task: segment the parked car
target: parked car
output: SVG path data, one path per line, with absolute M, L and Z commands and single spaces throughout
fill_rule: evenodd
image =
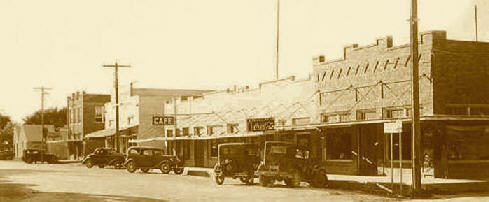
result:
M 244 183 L 249 184 L 253 184 L 255 176 L 255 172 L 260 162 L 259 151 L 258 145 L 254 144 L 244 143 L 227 143 L 223 144 L 218 144 L 218 161 L 214 167 L 215 179 L 216 183 L 219 185 L 223 184 L 225 177 L 230 177 L 234 179 L 238 178 Z
M 132 173 L 139 169 L 146 174 L 150 169 L 159 169 L 163 174 L 167 174 L 172 170 L 175 174 L 179 174 L 183 173 L 184 168 L 182 163 L 176 156 L 172 155 L 164 155 L 163 149 L 152 147 L 133 146 L 133 147 L 128 148 L 124 165 L 128 172 Z
M 4 151 L 0 151 L 0 160 L 12 160 L 14 157 L 14 152 L 11 150 L 2 150 Z
M 116 168 L 122 168 L 125 160 L 124 154 L 118 153 L 114 150 L 110 148 L 97 148 L 90 154 L 86 156 L 82 162 L 84 164 L 85 164 L 87 168 L 90 168 L 96 165 L 100 168 L 104 168 L 106 166 L 113 166 Z
M 268 186 L 273 185 L 275 181 L 284 181 L 287 186 L 294 187 L 299 187 L 301 181 L 307 182 L 314 187 L 326 187 L 328 184 L 328 180 L 325 169 L 320 166 L 316 161 L 309 156 L 309 150 L 302 148 L 290 143 L 275 141 L 267 141 L 265 144 L 263 159 L 257 170 L 257 174 L 259 177 L 260 183 L 264 186 Z
M 46 152 L 48 151 L 37 149 L 24 149 L 23 152 L 22 160 L 27 163 L 40 162 L 42 158 L 42 160 L 51 164 L 56 163 L 57 163 L 58 159 L 56 155 Z M 43 156 L 44 157 L 41 157 L 42 154 L 40 153 L 43 153 Z

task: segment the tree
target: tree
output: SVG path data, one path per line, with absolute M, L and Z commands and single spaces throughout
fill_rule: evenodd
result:
M 44 110 L 44 124 L 47 125 L 53 125 L 56 127 L 62 127 L 67 124 L 67 111 L 66 107 L 60 109 L 56 108 L 53 108 Z M 39 110 L 24 118 L 23 119 L 24 123 L 27 124 L 40 125 L 41 123 L 41 111 Z
M 3 144 L 5 143 L 3 142 L 9 142 L 7 143 L 12 144 L 13 142 L 13 129 L 14 125 L 11 120 L 9 116 L 4 116 L 0 114 L 0 145 Z

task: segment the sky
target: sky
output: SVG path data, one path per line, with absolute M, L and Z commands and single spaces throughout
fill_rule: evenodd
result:
M 86 0 L 82 1 L 64 0 L 0 0 L 0 113 L 8 115 L 18 122 L 41 107 L 40 93 L 32 89 L 41 86 L 52 88 L 46 97 L 45 108 L 66 106 L 66 97 L 80 89 L 90 93 L 109 93 L 113 87 L 113 69 L 101 67 L 118 61 L 122 64 L 131 64 L 131 68 L 120 69 L 120 83 L 125 84 L 136 80 L 135 87 L 203 89 L 225 89 L 233 86 L 254 85 L 260 82 L 274 80 L 275 73 L 276 0 Z M 394 37 L 394 46 L 409 43 L 409 30 L 410 0 L 280 0 L 280 11 L 279 74 L 281 79 L 289 76 L 306 77 L 312 70 L 312 56 L 325 55 L 327 60 L 341 58 L 344 46 L 355 43 L 361 46 L 373 44 L 376 38 L 389 35 Z M 465 40 L 474 40 L 474 4 L 479 8 L 479 41 L 489 41 L 489 0 L 418 0 L 419 31 L 446 30 L 448 39 Z

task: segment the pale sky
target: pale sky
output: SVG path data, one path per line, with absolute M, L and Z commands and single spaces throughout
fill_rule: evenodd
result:
M 77 90 L 84 90 L 90 93 L 109 93 L 112 87 L 113 70 L 100 66 L 114 62 L 116 58 L 123 64 L 132 64 L 132 69 L 121 69 L 120 79 L 122 84 L 137 80 L 135 87 L 225 89 L 235 84 L 246 85 L 275 79 L 275 33 L 276 0 L 87 0 L 81 1 L 59 0 L 0 0 L 0 73 L 0 113 L 9 115 L 17 121 L 40 108 L 40 95 L 32 88 L 43 85 L 52 89 L 46 99 L 46 107 L 66 106 L 66 97 Z M 280 21 L 280 78 L 295 75 L 301 77 L 307 76 L 312 70 L 312 57 L 323 53 L 328 60 L 342 57 L 344 46 L 357 42 L 360 46 L 374 43 L 376 38 L 388 35 L 393 35 L 395 45 L 409 43 L 409 0 L 281 0 Z M 419 31 L 445 29 L 449 39 L 474 40 L 474 5 L 478 3 L 479 17 L 479 41 L 489 41 L 489 2 L 485 0 L 419 0 Z

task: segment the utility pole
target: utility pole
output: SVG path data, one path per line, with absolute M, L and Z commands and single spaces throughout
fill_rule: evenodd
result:
M 418 46 L 418 27 L 417 4 L 417 0 L 411 0 L 411 7 L 410 30 L 410 50 L 412 61 L 412 107 L 413 111 L 412 116 L 412 180 L 413 196 L 414 196 L 421 191 L 421 165 L 420 156 L 421 150 L 420 121 L 419 98 L 419 81 Z
M 276 80 L 280 79 L 279 78 L 279 34 L 280 16 L 280 0 L 277 0 L 277 14 L 276 19 L 276 51 Z
M 475 41 L 478 42 L 478 22 L 477 9 L 477 5 L 474 6 L 475 12 L 474 11 L 475 25 Z
M 34 90 L 40 91 L 41 95 L 41 135 L 42 133 L 41 142 L 41 161 L 43 164 L 44 160 L 44 147 L 45 141 L 44 122 L 44 95 L 50 94 L 47 91 L 51 90 L 51 88 L 47 88 L 43 86 L 40 87 L 38 87 L 34 88 Z
M 119 147 L 119 103 L 118 96 L 119 98 L 118 88 L 119 84 L 118 79 L 118 68 L 121 67 L 126 67 L 128 68 L 132 66 L 128 65 L 121 65 L 116 61 L 114 65 L 103 65 L 103 67 L 111 67 L 115 68 L 115 76 L 114 74 L 115 80 L 114 84 L 115 88 L 115 92 L 116 110 L 116 131 L 114 141 L 114 146 L 117 152 L 119 152 L 120 148 Z

